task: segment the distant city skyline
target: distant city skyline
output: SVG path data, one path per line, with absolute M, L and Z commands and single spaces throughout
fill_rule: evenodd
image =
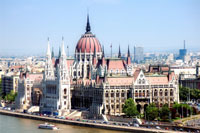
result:
M 12 0 L 11 1 L 3 0 L 0 3 L 0 56 L 19 55 L 45 55 L 47 44 L 47 39 L 49 36 L 51 47 L 54 47 L 55 54 L 57 54 L 62 41 L 62 35 L 64 37 L 66 53 L 69 45 L 70 56 L 74 53 L 75 47 L 82 34 L 84 34 L 85 30 L 87 14 L 89 11 L 91 28 L 92 33 L 96 35 L 100 42 L 104 46 L 106 55 L 110 55 L 110 46 L 112 42 L 113 53 L 118 53 L 119 43 L 121 46 L 122 55 L 127 52 L 128 45 L 130 45 L 131 54 L 133 54 L 134 45 L 140 46 L 144 47 L 144 52 L 174 52 L 178 53 L 179 49 L 183 48 L 183 40 L 186 40 L 186 48 L 188 52 L 193 51 L 200 51 L 200 7 L 200 0 L 170 0 L 166 1 L 154 0 L 149 1 L 145 0 L 135 1 L 137 0 L 129 0 L 125 1 L 119 0 L 88 0 L 66 1 L 62 0 L 54 1 L 49 1 L 29 0 L 31 1 L 20 0 L 16 1 Z

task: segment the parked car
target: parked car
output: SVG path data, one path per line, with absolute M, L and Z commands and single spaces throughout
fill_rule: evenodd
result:
M 120 126 L 124 125 L 122 123 L 118 123 L 119 127 Z
M 124 126 L 131 126 L 127 123 L 123 123 Z
M 108 122 L 106 121 L 104 121 L 103 124 L 108 124 Z
M 169 130 L 168 126 L 167 128 L 166 126 L 165 130 Z
M 135 127 L 139 127 L 139 124 L 135 123 L 132 125 Z
M 154 125 L 154 123 L 153 122 L 149 122 L 150 125 Z
M 117 125 L 116 121 L 115 123 L 114 121 L 113 125 Z
M 179 131 L 184 131 L 183 128 L 180 128 Z
M 156 126 L 156 129 L 162 129 L 158 126 Z

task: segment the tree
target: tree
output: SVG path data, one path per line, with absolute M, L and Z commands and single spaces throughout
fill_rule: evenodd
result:
M 169 119 L 170 110 L 168 106 L 168 104 L 164 104 L 166 105 L 163 105 L 160 111 L 160 115 L 161 119 L 165 120 L 163 121 L 168 121 Z
M 185 101 L 187 101 L 189 96 L 189 88 L 184 87 L 180 86 L 179 87 L 179 92 L 180 100 Z
M 159 110 L 158 109 L 154 103 L 152 103 L 148 105 L 146 109 L 146 115 L 149 120 L 153 120 L 158 117 Z
M 17 97 L 17 93 L 12 90 L 11 91 L 11 92 L 5 96 L 5 100 L 7 100 L 9 102 L 14 102 L 15 100 L 16 95 Z
M 133 117 L 139 115 L 139 111 L 138 113 L 137 108 L 132 98 L 130 98 L 126 100 L 124 105 L 123 106 L 123 110 L 122 110 L 124 114 L 125 112 L 125 115 L 129 117 Z
M 190 116 L 192 112 L 193 108 L 192 110 L 192 106 L 191 108 L 188 104 L 180 104 L 176 103 L 173 105 L 173 109 L 176 109 L 176 113 L 175 117 L 179 116 L 184 117 Z
M 191 89 L 186 87 L 180 86 L 179 85 L 179 90 L 180 100 L 185 101 L 190 100 L 187 98 L 191 97 L 189 98 L 192 99 L 198 100 L 200 97 L 200 90 L 198 89 Z

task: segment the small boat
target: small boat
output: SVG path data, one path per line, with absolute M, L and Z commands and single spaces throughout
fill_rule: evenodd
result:
M 56 126 L 48 123 L 43 123 L 45 124 L 40 124 L 39 123 L 38 128 L 43 129 L 47 129 L 54 130 L 58 129 Z

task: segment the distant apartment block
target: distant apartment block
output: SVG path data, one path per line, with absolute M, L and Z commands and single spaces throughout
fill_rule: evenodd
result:
M 6 95 L 10 93 L 11 90 L 15 90 L 13 91 L 16 92 L 18 91 L 18 83 L 19 75 L 20 74 L 11 72 L 9 73 L 5 74 L 7 75 L 2 75 L 1 79 L 2 81 L 2 94 Z
M 134 62 L 137 63 L 141 63 L 144 59 L 144 51 L 143 47 L 134 46 Z

